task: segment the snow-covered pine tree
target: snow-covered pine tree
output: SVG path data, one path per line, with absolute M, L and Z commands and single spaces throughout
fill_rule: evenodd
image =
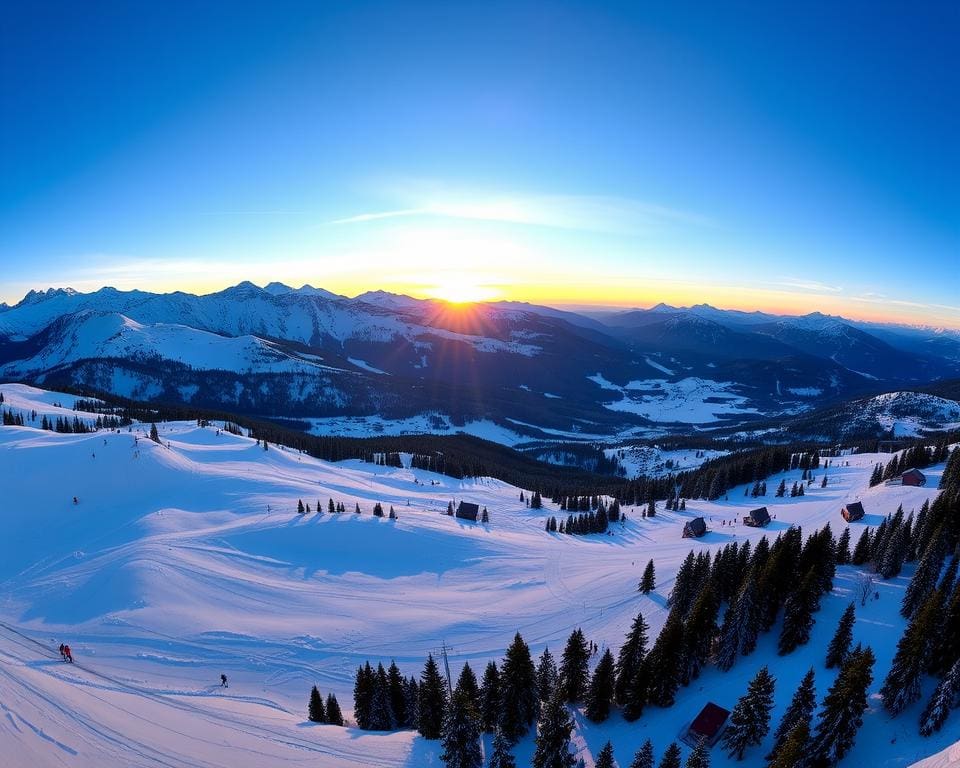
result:
M 590 652 L 581 628 L 576 628 L 569 637 L 562 656 L 559 671 L 559 676 L 563 690 L 564 700 L 571 703 L 580 702 L 586 691 L 589 678 L 589 664 Z
M 683 642 L 683 630 L 682 621 L 678 610 L 674 608 L 670 613 L 642 668 L 646 672 L 648 684 L 647 697 L 649 702 L 662 707 L 672 706 L 680 683 L 680 665 Z
M 381 662 L 376 672 L 374 688 L 370 706 L 369 724 L 370 730 L 381 731 L 391 731 L 396 729 L 397 725 L 396 718 L 391 705 L 390 697 L 389 682 L 386 671 Z
M 775 680 L 769 673 L 767 667 L 763 666 L 749 683 L 747 691 L 737 702 L 731 713 L 729 723 L 722 737 L 723 746 L 730 756 L 742 761 L 745 752 L 749 747 L 759 745 L 769 730 L 770 712 L 772 708 Z
M 920 734 L 926 737 L 941 729 L 949 714 L 951 709 L 955 706 L 960 695 L 960 659 L 958 659 L 938 684 L 920 717 Z
M 793 696 L 787 709 L 781 719 L 773 738 L 774 745 L 767 759 L 772 760 L 786 741 L 790 733 L 797 725 L 802 724 L 806 726 L 808 739 L 813 716 L 816 706 L 815 677 L 813 667 L 805 675 Z
M 896 652 L 889 672 L 880 691 L 884 706 L 892 715 L 897 715 L 907 706 L 920 698 L 922 677 L 929 660 L 935 634 L 938 628 L 937 619 L 939 608 L 939 595 L 934 591 L 917 611 L 898 643 Z
M 694 749 L 689 756 L 685 764 L 685 768 L 709 768 L 710 762 L 710 754 L 705 739 L 701 738 Z
M 408 727 L 413 728 L 417 728 L 419 723 L 419 685 L 416 678 L 412 675 L 405 681 L 404 690 L 404 698 L 407 717 Z
M 448 768 L 480 768 L 483 764 L 483 757 L 480 739 L 480 730 L 478 716 L 473 701 L 468 692 L 458 687 L 451 698 L 448 710 L 444 719 L 442 738 L 443 751 L 440 757 Z
M 644 594 L 648 594 L 656 589 L 656 585 L 654 560 L 650 559 L 644 570 L 639 587 L 639 591 Z
M 654 768 L 654 755 L 652 743 L 650 739 L 646 739 L 642 746 L 637 750 L 629 768 Z
M 538 696 L 542 702 L 548 700 L 553 693 L 557 685 L 558 679 L 558 674 L 557 667 L 552 654 L 546 646 L 538 662 L 536 675 Z
M 863 714 L 867 707 L 867 691 L 873 679 L 872 669 L 876 659 L 871 649 L 858 646 L 841 666 L 839 674 L 823 700 L 816 729 L 810 745 L 811 764 L 819 768 L 828 768 L 837 764 L 853 746 L 856 734 L 862 723 Z
M 542 707 L 537 728 L 536 747 L 532 762 L 532 768 L 572 768 L 575 764 L 574 756 L 569 752 L 569 742 L 574 723 L 566 707 L 561 688 L 558 686 L 557 692 Z
M 869 562 L 872 546 L 872 540 L 871 529 L 865 527 L 855 546 L 851 558 L 851 564 L 857 566 L 863 565 Z
M 665 751 L 657 768 L 681 768 L 681 762 L 682 754 L 680 748 L 675 742 L 671 742 Z
M 419 714 L 418 731 L 425 738 L 431 740 L 440 739 L 442 732 L 444 715 L 447 705 L 446 683 L 440 674 L 433 656 L 429 653 L 421 678 L 419 689 Z
M 717 667 L 723 671 L 728 671 L 734 664 L 739 655 L 745 655 L 755 647 L 758 625 L 755 602 L 755 574 L 751 568 L 747 573 L 734 601 L 727 611 L 721 629 L 716 657 Z
M 937 581 L 943 562 L 942 542 L 938 539 L 931 543 L 921 557 L 913 576 L 906 589 L 901 606 L 901 615 L 909 619 L 937 586 Z
M 849 527 L 845 527 L 837 541 L 835 560 L 837 566 L 849 564 L 851 559 L 850 540 L 850 531 Z
M 322 697 L 316 685 L 314 685 L 311 690 L 308 706 L 308 720 L 315 723 L 325 723 L 327 719 L 324 705 Z
M 719 605 L 712 586 L 708 580 L 700 591 L 690 610 L 683 630 L 683 647 L 680 662 L 680 680 L 682 684 L 687 685 L 699 676 L 701 670 L 709 658 L 718 632 L 717 617 Z
M 850 602 L 838 623 L 836 631 L 828 647 L 826 657 L 826 667 L 830 669 L 841 665 L 849 653 L 852 642 L 852 632 L 855 621 L 855 602 Z
M 587 692 L 585 713 L 588 718 L 594 722 L 603 722 L 608 718 L 614 696 L 615 680 L 615 664 L 612 652 L 607 648 L 602 656 L 595 670 Z
M 488 733 L 493 733 L 496 728 L 500 718 L 501 696 L 499 671 L 495 662 L 490 660 L 485 669 L 480 688 L 480 716 L 483 729 Z
M 608 740 L 599 752 L 595 761 L 595 768 L 616 768 L 614 758 L 612 745 L 610 741 Z
M 490 759 L 488 768 L 516 768 L 516 763 L 510 751 L 511 746 L 509 741 L 505 738 L 502 732 L 498 729 L 494 737 L 492 745 L 492 754 Z

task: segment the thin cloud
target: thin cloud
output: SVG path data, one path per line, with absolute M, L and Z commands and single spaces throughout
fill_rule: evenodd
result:
M 815 292 L 838 293 L 843 291 L 842 286 L 835 286 L 823 283 L 818 281 L 800 278 L 788 277 L 783 279 L 781 285 L 800 290 Z

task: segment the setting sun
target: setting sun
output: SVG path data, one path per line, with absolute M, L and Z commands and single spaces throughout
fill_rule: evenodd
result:
M 489 301 L 498 297 L 498 291 L 489 286 L 475 284 L 468 276 L 452 276 L 445 279 L 443 283 L 438 284 L 427 289 L 427 293 L 430 297 L 439 299 L 456 304 Z

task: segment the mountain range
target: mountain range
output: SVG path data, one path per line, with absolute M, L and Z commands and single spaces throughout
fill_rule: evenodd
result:
M 378 429 L 416 417 L 428 417 L 437 429 L 453 429 L 475 423 L 494 424 L 530 439 L 582 436 L 642 436 L 746 425 L 774 417 L 794 416 L 856 397 L 927 385 L 960 376 L 960 333 L 950 330 L 867 323 L 816 313 L 796 317 L 718 309 L 707 305 L 580 313 L 515 302 L 456 305 L 376 291 L 350 298 L 309 286 L 296 289 L 276 282 L 262 287 L 247 282 L 207 295 L 102 289 L 88 294 L 62 288 L 30 292 L 15 306 L 0 305 L 0 378 L 107 392 L 139 400 L 175 402 L 271 417 L 315 419 L 334 432 L 340 419 L 376 419 Z

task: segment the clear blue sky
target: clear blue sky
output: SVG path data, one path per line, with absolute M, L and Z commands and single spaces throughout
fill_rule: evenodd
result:
M 659 300 L 800 311 L 821 310 L 960 326 L 960 3 L 599 3 L 148 2 L 7 3 L 0 14 L 0 300 L 17 301 L 28 288 L 60 285 L 212 290 L 240 280 L 306 282 L 347 293 L 381 287 L 421 294 L 529 298 L 538 302 L 647 305 Z

